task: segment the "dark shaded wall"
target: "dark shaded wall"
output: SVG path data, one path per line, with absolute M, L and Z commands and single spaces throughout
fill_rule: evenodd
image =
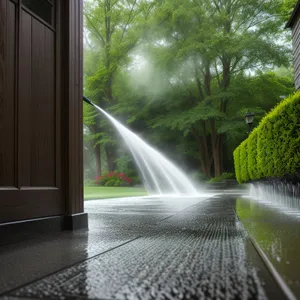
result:
M 295 8 L 291 15 L 291 16 L 286 26 L 287 28 L 291 28 L 292 32 L 293 50 L 294 71 L 294 78 L 295 88 L 297 91 L 300 87 L 300 0 L 297 3 Z
M 294 67 L 295 79 L 295 87 L 297 91 L 300 87 L 300 9 L 297 13 L 297 15 L 293 24 L 292 30 L 293 48 Z

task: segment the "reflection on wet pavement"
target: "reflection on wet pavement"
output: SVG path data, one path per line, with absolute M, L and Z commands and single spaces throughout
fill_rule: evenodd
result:
M 276 201 L 276 198 L 270 198 L 262 200 L 243 197 L 237 199 L 236 210 L 238 216 L 246 229 L 265 253 L 271 262 L 295 295 L 300 296 L 300 270 L 299 266 L 300 258 L 300 211 L 299 200 L 287 201 L 286 197 L 280 199 L 280 201 Z
M 51 247 L 48 251 L 48 256 L 44 255 L 44 263 L 39 259 L 39 264 L 43 263 L 50 269 L 50 262 L 56 264 L 56 273 L 53 267 L 48 274 L 38 275 L 41 279 L 17 289 L 21 281 L 17 273 L 18 267 L 16 265 L 13 273 L 18 284 L 10 285 L 14 290 L 6 294 L 6 299 L 30 298 L 67 299 L 239 299 L 285 299 L 250 242 L 247 233 L 236 217 L 234 210 L 236 203 L 235 198 L 219 196 L 210 198 L 163 199 L 133 199 L 87 202 L 86 210 L 89 214 L 90 232 L 84 232 L 71 234 L 73 239 L 71 243 L 63 241 L 68 236 L 57 237 L 55 243 L 49 239 L 44 246 L 61 245 L 58 249 Z M 27 255 L 36 268 L 34 256 L 43 246 L 33 245 L 31 241 Z M 28 283 L 32 280 L 31 273 L 25 270 L 30 264 L 24 264 L 22 268 L 29 277 Z M 0 253 L 0 267 L 8 268 L 9 264 L 2 263 Z M 24 263 L 12 255 L 10 261 L 15 258 L 17 263 Z M 5 275 L 1 274 L 0 283 L 5 281 Z M 85 249 L 85 255 L 77 249 Z M 58 261 L 54 259 L 57 254 Z

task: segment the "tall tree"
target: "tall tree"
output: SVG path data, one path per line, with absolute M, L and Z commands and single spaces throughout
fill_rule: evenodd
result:
M 130 51 L 139 43 L 147 25 L 147 21 L 153 8 L 153 2 L 145 0 L 99 0 L 95 1 L 86 1 L 84 10 L 85 22 L 85 93 L 92 98 L 94 102 L 104 108 L 106 108 L 116 103 L 117 99 L 114 95 L 113 89 L 114 85 L 114 77 L 120 69 L 129 59 Z M 91 141 L 94 150 L 97 167 L 97 175 L 101 174 L 101 143 L 105 149 L 108 162 L 108 169 L 115 170 L 116 148 L 112 138 L 108 138 L 106 124 L 101 119 L 96 117 L 94 112 L 85 106 L 84 113 L 84 121 L 92 136 Z
M 233 98 L 234 88 L 231 82 L 241 74 L 275 66 L 288 65 L 289 49 L 276 41 L 282 37 L 281 13 L 282 9 L 282 0 L 198 0 L 183 2 L 179 0 L 165 0 L 157 14 L 157 23 L 164 25 L 155 38 L 162 41 L 161 48 L 163 64 L 168 67 L 173 64 L 174 75 L 171 81 L 181 82 L 181 86 L 186 87 L 188 92 L 176 111 L 172 110 L 169 115 L 162 119 L 157 119 L 157 126 L 171 126 L 183 129 L 197 141 L 202 164 L 202 170 L 207 176 L 211 176 L 211 168 L 215 176 L 219 176 L 223 171 L 224 161 L 223 156 L 226 137 L 226 131 L 220 129 L 227 119 L 228 112 Z

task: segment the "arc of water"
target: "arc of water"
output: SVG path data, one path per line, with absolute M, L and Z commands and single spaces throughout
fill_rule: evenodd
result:
M 133 152 L 131 147 L 130 150 L 139 169 L 144 180 L 145 186 L 148 191 L 151 190 L 151 189 L 148 183 L 148 179 L 145 173 L 144 169 L 141 164 L 134 151 Z
M 160 159 L 155 162 L 158 167 L 163 173 L 167 179 L 169 183 L 172 187 L 174 191 L 178 194 L 180 194 L 180 192 L 176 186 L 175 182 L 174 181 L 171 177 L 169 172 L 171 172 L 167 169 L 164 169 L 161 164 L 162 160 L 163 159 L 159 158 Z
M 134 150 L 134 149 L 131 145 L 127 140 L 126 137 L 122 131 L 120 131 L 121 136 L 122 136 L 134 157 L 137 164 L 142 173 L 143 178 L 144 177 L 146 185 L 148 185 L 148 190 L 152 190 L 151 189 L 147 183 L 147 179 L 148 179 L 145 173 L 144 169 L 141 164 L 141 160 L 142 160 L 142 163 L 146 166 L 146 170 L 147 169 L 152 181 L 153 181 L 158 192 L 158 194 L 162 194 L 162 191 L 160 187 L 159 183 L 155 177 L 154 174 L 155 173 L 151 166 L 149 165 L 143 155 L 142 156 L 143 149 L 140 149 L 140 152 Z M 131 139 L 131 141 L 134 145 L 134 139 Z M 141 159 L 140 161 L 139 156 Z
M 161 189 L 158 181 L 155 177 L 154 174 L 155 172 L 151 166 L 147 163 L 145 158 L 144 157 L 140 152 L 139 154 L 141 158 L 142 158 L 143 162 L 145 165 L 147 169 L 148 170 L 152 180 L 153 180 L 154 183 L 157 189 L 159 194 L 162 194 L 162 190 Z
M 175 192 L 176 194 L 180 194 L 180 190 L 177 187 L 175 182 L 171 177 L 170 175 L 172 175 L 171 171 L 167 168 L 168 169 L 163 168 L 163 164 L 161 163 L 165 161 L 165 160 L 163 156 L 159 153 L 153 149 L 148 149 L 155 155 L 159 158 L 152 163 L 165 175 L 165 176 L 169 184 Z M 139 154 L 147 168 L 147 169 L 151 171 L 149 172 L 152 179 L 160 194 L 162 193 L 161 190 L 159 182 L 157 180 L 154 175 L 155 175 L 155 171 L 146 161 L 144 157 L 145 156 L 141 154 L 145 152 L 145 149 L 140 149 L 142 153 L 139 153 Z M 181 187 L 185 188 L 184 186 Z M 181 185 L 180 182 L 179 185 Z
M 161 157 L 157 157 L 159 158 L 153 162 L 156 167 L 164 174 L 168 181 L 168 184 L 171 185 L 172 189 L 177 193 L 175 194 L 180 194 L 180 192 L 176 186 L 176 185 L 172 179 L 169 175 L 167 171 L 162 166 L 162 161 Z M 149 166 L 150 165 L 146 163 L 146 161 L 145 160 L 145 164 L 152 172 L 150 173 L 154 174 L 155 172 L 155 170 Z M 157 186 L 159 187 L 160 185 L 156 179 L 154 175 L 153 178 L 153 179 Z M 145 158 L 142 155 L 143 159 Z M 144 148 L 143 151 L 144 153 Z
M 121 135 L 123 139 L 127 145 L 139 169 L 144 180 L 144 183 L 147 190 L 150 191 L 151 189 L 148 183 L 148 178 L 139 158 L 138 157 L 139 153 L 137 153 L 131 145 L 127 142 L 126 138 L 123 133 L 124 132 L 120 132 Z
M 158 157 L 158 160 L 154 162 L 158 167 L 165 175 L 169 180 L 170 185 L 176 190 L 180 193 L 176 186 L 175 182 L 166 174 L 172 175 L 176 174 L 177 176 L 173 178 L 177 181 L 177 183 L 185 189 L 189 189 L 194 192 L 197 193 L 195 189 L 192 185 L 190 181 L 186 180 L 187 179 L 183 172 L 176 167 L 169 161 L 160 153 L 156 150 L 152 148 L 147 145 L 149 149 L 154 155 Z M 164 169 L 162 166 L 161 162 L 167 164 L 168 168 Z M 177 177 L 181 177 L 183 179 L 183 183 L 176 180 Z
M 186 193 L 195 195 L 199 193 L 184 173 L 161 153 L 149 145 L 138 136 L 131 131 L 98 106 L 94 105 L 97 109 L 109 119 L 119 132 L 121 136 L 124 140 L 133 156 L 134 159 L 143 177 L 146 188 L 151 189 L 147 181 L 150 178 L 155 187 L 157 193 L 161 194 L 166 193 L 170 193 L 170 190 L 166 191 L 166 185 L 170 188 L 173 193 L 178 194 L 186 194 Z M 164 181 L 159 182 L 161 178 Z

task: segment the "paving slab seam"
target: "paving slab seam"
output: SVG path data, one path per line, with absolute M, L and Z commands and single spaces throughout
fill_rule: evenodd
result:
M 2 300 L 41 300 L 37 298 L 27 297 L 21 296 L 23 297 L 9 296 L 5 296 L 0 298 Z
M 25 296 L 20 297 L 14 296 L 15 297 L 9 296 L 4 296 L 6 297 L 1 297 L 0 300 L 41 300 L 40 298 L 24 297 Z M 86 300 L 88 299 L 86 297 L 76 296 L 75 298 L 73 295 L 69 295 L 69 297 L 66 293 L 67 299 L 68 300 L 77 300 L 83 299 L 81 300 Z M 107 298 L 89 298 L 88 300 L 115 300 L 117 299 Z
M 242 224 L 237 214 L 235 209 L 233 209 L 234 212 L 238 220 L 245 229 L 253 246 L 265 265 L 267 269 L 270 273 L 271 275 L 279 286 L 285 296 L 290 300 L 297 300 L 297 298 L 285 282 L 284 280 L 278 272 L 265 253 L 255 240 L 253 237 L 246 229 Z
M 185 208 L 180 211 L 176 212 L 176 213 L 169 216 L 161 219 L 156 222 L 155 225 L 158 225 L 159 223 L 171 218 L 181 213 L 186 210 L 191 208 L 192 207 L 197 206 L 200 202 L 204 201 L 202 202 L 209 200 L 207 199 L 212 199 L 216 196 L 211 196 L 213 197 L 210 197 L 203 199 L 200 201 L 192 205 Z
M 65 300 L 87 300 L 88 299 L 87 298 L 84 296 L 79 296 L 77 294 L 75 298 L 73 295 L 69 295 L 69 297 Z M 89 299 L 88 300 L 117 300 L 118 299 L 108 298 L 88 298 Z M 34 300 L 41 300 L 39 299 L 31 299 Z M 68 294 L 65 295 L 68 296 Z M 17 300 L 19 300 L 18 298 Z
M 38 298 L 37 298 L 22 296 L 23 297 L 11 296 L 3 296 L 5 297 L 0 297 L 0 300 L 42 300 Z
M 54 275 L 70 268 L 85 262 L 93 259 L 97 257 L 122 247 L 141 238 L 141 236 L 138 236 L 121 244 L 104 251 L 100 253 L 79 261 L 75 263 L 61 269 L 55 271 L 39 278 L 28 282 L 10 290 L 3 292 L 5 293 L 0 293 L 0 299 L 11 293 L 29 285 Z M 27 299 L 37 299 L 35 298 L 24 298 Z M 21 298 L 15 297 L 19 300 Z M 77 276 L 72 276 L 74 277 L 78 276 L 76 275 Z

